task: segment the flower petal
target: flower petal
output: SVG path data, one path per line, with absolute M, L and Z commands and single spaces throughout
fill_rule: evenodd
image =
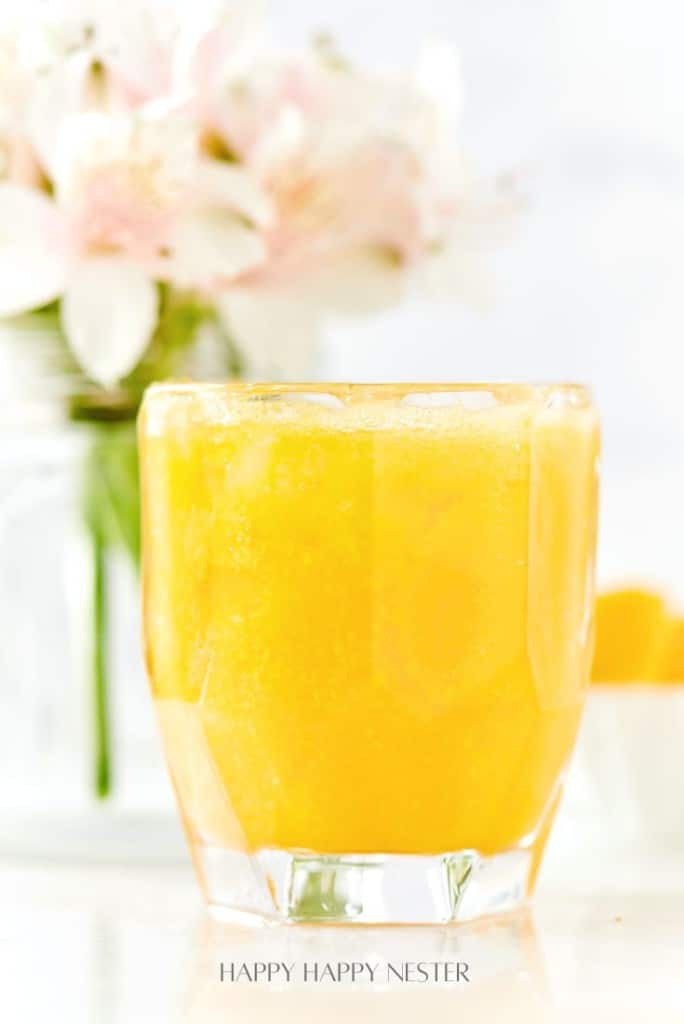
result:
M 28 135 L 44 169 L 50 178 L 54 177 L 58 140 L 64 118 L 87 108 L 87 84 L 91 69 L 92 59 L 90 53 L 84 52 L 75 55 L 55 68 L 36 75 L 27 121 Z
M 382 249 L 363 247 L 357 247 L 339 253 L 301 279 L 300 301 L 316 304 L 320 309 L 332 315 L 345 316 L 366 315 L 380 312 L 400 302 L 406 285 L 406 276 L 395 256 Z
M 230 287 L 217 300 L 219 313 L 227 330 L 234 338 L 244 358 L 249 376 L 259 378 L 305 379 L 314 375 L 320 339 L 326 318 L 362 315 L 379 312 L 401 300 L 405 280 L 400 268 L 383 254 L 364 250 L 354 250 L 339 256 L 322 266 L 295 277 L 276 282 L 257 282 Z
M 209 205 L 222 206 L 242 215 L 255 225 L 261 227 L 269 226 L 275 218 L 275 207 L 271 198 L 245 170 L 230 164 L 216 160 L 203 159 L 199 162 L 196 173 L 197 187 L 203 200 Z
M 176 28 L 177 40 L 174 56 L 174 76 L 176 89 L 197 92 L 202 96 L 216 93 L 228 73 L 239 73 L 250 64 L 260 40 L 263 21 L 263 0 L 193 0 L 193 3 L 176 4 Z
M 111 257 L 84 260 L 71 276 L 62 303 L 62 323 L 71 348 L 85 371 L 97 382 L 109 386 L 126 376 L 136 365 L 147 347 L 156 324 L 158 312 L 158 297 L 155 285 L 137 264 Z
M 35 309 L 57 298 L 63 291 L 66 279 L 68 262 L 66 252 L 60 245 L 60 218 L 54 203 L 44 194 L 23 186 L 4 184 L 0 186 L 0 316 L 9 316 Z
M 195 212 L 180 220 L 173 231 L 170 242 L 171 255 L 162 273 L 181 287 L 209 287 L 218 279 L 232 279 L 258 266 L 264 261 L 266 254 L 264 241 L 257 233 L 223 210 L 207 208 Z

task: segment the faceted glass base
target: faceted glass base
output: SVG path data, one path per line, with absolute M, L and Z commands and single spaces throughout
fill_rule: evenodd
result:
M 364 854 L 322 855 L 307 851 L 262 849 L 251 854 L 200 844 L 193 849 L 211 913 L 222 920 L 253 916 L 261 921 L 345 924 L 440 924 L 473 920 L 478 917 L 515 910 L 525 903 L 530 890 L 535 859 L 531 848 L 517 849 L 486 857 L 470 850 L 433 855 Z

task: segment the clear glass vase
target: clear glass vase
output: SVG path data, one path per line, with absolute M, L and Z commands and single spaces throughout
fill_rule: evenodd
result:
M 0 670 L 3 681 L 0 718 L 0 854 L 103 858 L 178 856 L 183 852 L 154 721 L 148 704 L 140 642 L 139 586 L 136 547 L 138 535 L 137 462 L 133 409 L 119 396 L 95 396 L 65 357 L 64 347 L 49 319 L 37 316 L 0 328 Z

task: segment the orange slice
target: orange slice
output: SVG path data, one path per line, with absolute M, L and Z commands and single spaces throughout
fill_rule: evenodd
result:
M 676 619 L 672 621 L 664 651 L 658 676 L 659 680 L 666 682 L 675 682 L 684 683 L 684 619 Z
M 670 633 L 670 620 L 664 599 L 656 593 L 640 589 L 625 589 L 605 593 L 599 596 L 596 607 L 596 643 L 592 675 L 594 682 L 617 682 L 654 681 L 659 678 Z M 684 664 L 684 642 L 680 653 Z

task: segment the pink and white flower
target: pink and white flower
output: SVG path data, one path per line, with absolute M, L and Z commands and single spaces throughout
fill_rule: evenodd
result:
M 283 337 L 289 354 L 294 347 L 301 357 L 312 349 L 326 317 L 355 315 L 399 301 L 409 271 L 435 293 L 443 281 L 452 293 L 470 294 L 478 302 L 483 290 L 478 253 L 482 240 L 512 207 L 511 200 L 482 193 L 456 140 L 461 103 L 460 72 L 454 52 L 440 44 L 425 49 L 415 76 L 363 75 L 313 60 L 299 64 L 297 82 L 282 69 L 269 81 L 275 93 L 244 97 L 245 104 L 254 108 L 244 124 L 263 128 L 254 140 L 243 134 L 242 158 L 275 206 L 275 216 L 264 232 L 268 258 L 230 286 L 218 305 L 228 327 L 245 346 L 252 370 L 260 375 L 286 372 L 298 362 L 282 357 Z
M 11 316 L 58 300 L 66 337 L 87 374 L 107 387 L 126 376 L 139 360 L 157 326 L 159 284 L 198 293 L 213 306 L 241 345 L 253 372 L 284 372 L 313 347 L 326 317 L 362 313 L 398 300 L 408 279 L 426 279 L 428 267 L 447 271 L 449 287 L 472 287 L 479 240 L 512 206 L 481 195 L 458 141 L 461 92 L 458 64 L 451 50 L 439 43 L 424 54 L 415 73 L 364 73 L 350 67 L 325 43 L 303 54 L 273 49 L 262 31 L 260 5 L 249 0 L 115 0 L 26 0 L 15 14 L 0 16 L 0 316 Z
M 134 114 L 84 113 L 65 120 L 56 152 L 52 196 L 15 184 L 0 185 L 0 316 L 14 315 L 61 298 L 62 320 L 70 345 L 88 373 L 106 386 L 126 375 L 136 364 L 153 334 L 157 315 L 157 281 L 170 281 L 184 287 L 210 288 L 252 268 L 264 259 L 264 245 L 256 226 L 268 220 L 269 204 L 237 168 L 211 164 L 199 155 L 192 125 L 177 112 L 149 107 Z

